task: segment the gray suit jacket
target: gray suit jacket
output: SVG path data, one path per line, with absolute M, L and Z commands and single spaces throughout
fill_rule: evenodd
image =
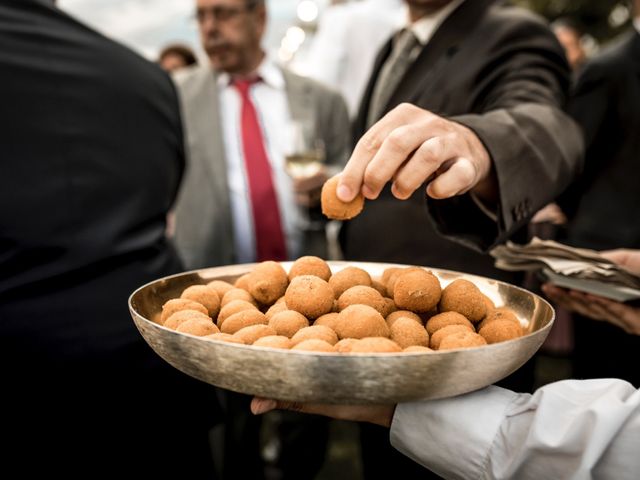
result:
M 199 66 L 180 72 L 175 78 L 179 93 L 187 137 L 187 168 L 175 208 L 176 218 L 175 244 L 187 268 L 198 268 L 236 263 L 229 192 L 227 181 L 226 159 L 221 125 L 223 114 L 220 110 L 216 74 L 209 66 Z M 350 133 L 348 115 L 344 101 L 338 94 L 312 80 L 301 77 L 283 69 L 290 113 L 293 119 L 314 127 L 317 137 L 323 140 L 326 147 L 326 162 L 339 167 L 346 162 L 350 146 Z M 324 232 L 305 232 L 304 253 L 324 255 Z

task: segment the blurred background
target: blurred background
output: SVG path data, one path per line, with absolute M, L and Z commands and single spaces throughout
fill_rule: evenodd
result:
M 155 60 L 163 46 L 178 41 L 191 46 L 201 55 L 198 44 L 196 23 L 194 17 L 194 3 L 189 0 L 59 0 L 60 7 L 110 37 L 118 40 L 150 59 Z M 264 47 L 272 54 L 301 74 L 305 74 L 308 53 L 322 12 L 330 5 L 358 0 L 267 0 L 270 19 Z M 625 0 L 517 0 L 512 2 L 534 10 L 552 21 L 562 17 L 569 17 L 578 24 L 585 34 L 584 41 L 585 47 L 593 53 L 598 45 L 605 43 L 625 28 L 630 21 L 630 8 Z

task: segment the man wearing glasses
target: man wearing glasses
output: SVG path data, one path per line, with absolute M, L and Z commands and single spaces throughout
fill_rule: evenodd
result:
M 305 254 L 323 255 L 326 237 L 322 226 L 315 229 L 304 228 L 303 207 L 318 205 L 320 187 L 331 173 L 331 169 L 340 170 L 346 161 L 350 140 L 349 120 L 345 104 L 340 96 L 315 82 L 298 76 L 276 65 L 260 46 L 268 17 L 264 0 L 196 0 L 196 13 L 202 44 L 211 64 L 181 71 L 176 77 L 183 110 L 187 136 L 188 166 L 176 206 L 175 240 L 179 252 L 188 269 L 269 260 L 287 260 Z M 217 446 L 224 445 L 224 476 L 231 478 L 258 478 L 262 475 L 258 451 L 259 424 L 249 416 L 248 399 L 226 392 L 220 394 L 227 408 L 224 432 L 218 432 Z M 282 447 L 277 458 L 285 478 L 312 478 L 322 464 L 327 435 L 326 421 L 315 419 L 295 419 L 291 428 L 306 430 L 304 438 L 292 439 L 285 420 L 278 425 Z M 323 157 L 315 159 L 319 167 L 304 178 L 292 176 L 284 164 L 292 125 L 300 126 L 304 136 L 323 146 Z

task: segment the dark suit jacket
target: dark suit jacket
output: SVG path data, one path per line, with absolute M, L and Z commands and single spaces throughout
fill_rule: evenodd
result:
M 497 223 L 493 222 L 479 210 L 468 195 L 444 201 L 429 200 L 429 207 L 435 223 L 430 224 L 425 206 L 425 191 L 421 188 L 406 202 L 392 198 L 388 186 L 377 201 L 367 202 L 362 214 L 344 226 L 342 238 L 346 258 L 355 260 L 388 261 L 434 266 L 498 276 L 490 258 L 441 237 L 441 233 L 453 236 L 467 247 L 484 250 L 509 237 L 526 223 L 527 218 L 561 191 L 578 170 L 581 154 L 581 139 L 575 124 L 560 111 L 568 88 L 569 73 L 561 48 L 544 23 L 526 11 L 502 5 L 491 0 L 467 0 L 448 17 L 421 52 L 391 97 L 387 107 L 387 111 L 403 102 L 408 102 L 466 125 L 476 132 L 490 153 L 499 182 L 500 198 Z M 390 41 L 379 55 L 355 125 L 356 139 L 364 133 L 371 94 L 378 74 L 391 49 Z
M 179 271 L 181 267 L 164 236 L 166 214 L 176 194 L 183 166 L 183 143 L 177 99 L 170 79 L 156 66 L 73 20 L 48 3 L 40 0 L 3 0 L 0 4 L 0 268 L 0 362 L 2 366 L 3 409 L 0 419 L 4 444 L 9 446 L 2 462 L 17 463 L 26 476 L 64 472 L 64 478 L 87 477 L 124 468 L 126 461 L 133 471 L 148 473 L 148 467 L 160 475 L 196 463 L 200 469 L 207 457 L 206 418 L 196 420 L 190 416 L 191 406 L 178 417 L 158 421 L 167 404 L 178 406 L 176 394 L 192 400 L 202 385 L 177 372 L 153 353 L 136 330 L 128 312 L 127 298 L 135 288 L 156 278 Z M 179 452 L 155 465 L 158 451 L 153 442 L 178 446 Z M 185 452 L 184 440 L 197 452 Z
M 640 248 L 640 216 L 637 209 L 640 197 L 640 35 L 634 30 L 586 65 L 577 83 L 569 105 L 569 112 L 584 130 L 587 148 L 584 173 L 558 201 L 568 217 L 567 242 L 576 246 L 597 249 Z M 613 325 L 574 315 L 575 348 L 573 354 L 574 375 L 578 378 L 621 378 L 640 386 L 640 372 L 637 367 L 637 353 L 640 346 L 640 337 L 628 334 Z M 598 355 L 594 355 L 594 348 L 598 348 Z
M 597 249 L 626 248 L 640 248 L 640 216 L 636 210 L 640 200 L 640 35 L 635 29 L 609 49 L 587 64 L 577 82 L 569 106 L 569 112 L 584 130 L 587 148 L 584 173 L 559 200 L 569 219 L 567 229 L 569 243 L 582 247 Z

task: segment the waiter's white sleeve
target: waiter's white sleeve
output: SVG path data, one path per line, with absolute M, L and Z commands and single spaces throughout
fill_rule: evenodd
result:
M 640 391 L 625 381 L 612 379 L 568 380 L 548 385 L 536 391 L 533 395 L 519 394 L 494 386 L 476 392 L 447 399 L 398 404 L 391 427 L 391 442 L 394 447 L 417 462 L 448 479 L 595 479 L 636 480 L 640 478 Z

